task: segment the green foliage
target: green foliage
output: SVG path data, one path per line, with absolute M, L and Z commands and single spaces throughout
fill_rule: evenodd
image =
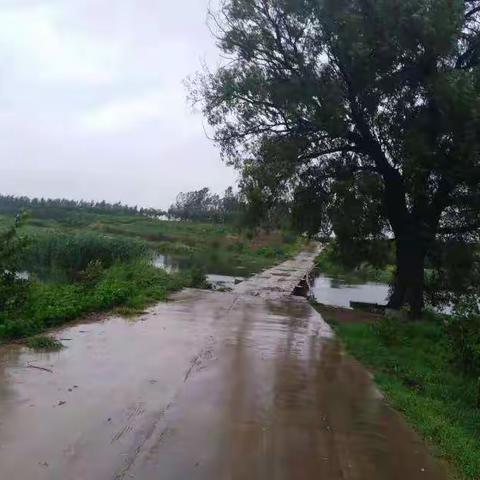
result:
M 316 268 L 323 274 L 339 278 L 349 283 L 362 283 L 368 281 L 387 283 L 391 283 L 394 277 L 394 273 L 392 245 L 385 241 L 373 241 L 367 246 L 368 242 L 364 242 L 363 253 L 351 254 L 346 252 L 335 242 L 330 242 L 322 251 L 316 260 Z M 367 258 L 371 258 L 374 264 L 368 262 Z
M 242 202 L 238 195 L 233 193 L 232 187 L 227 188 L 223 197 L 210 193 L 210 189 L 206 187 L 201 190 L 181 193 L 177 196 L 176 203 L 169 208 L 168 214 L 171 218 L 183 220 L 201 221 L 219 223 L 239 223 L 243 213 L 243 207 Z
M 336 325 L 336 330 L 346 346 L 347 350 L 373 370 L 376 382 L 384 392 L 393 406 L 402 412 L 410 423 L 434 446 L 437 455 L 444 458 L 454 465 L 462 478 L 472 480 L 480 479 L 480 410 L 477 406 L 478 384 L 475 378 L 463 376 L 456 365 L 451 362 L 449 340 L 438 320 L 425 322 L 398 323 L 394 326 L 395 334 L 402 341 L 386 342 L 371 325 L 358 323 Z
M 204 269 L 197 267 L 193 267 L 190 271 L 188 275 L 189 277 L 189 285 L 190 287 L 199 288 L 205 288 L 206 286 L 206 276 L 204 270 Z
M 37 351 L 46 351 L 50 352 L 59 351 L 65 347 L 61 342 L 54 338 L 50 336 L 41 335 L 35 337 L 29 338 L 26 342 L 27 347 Z
M 110 215 L 100 214 L 93 216 L 81 209 L 58 219 L 56 208 L 44 204 L 43 218 L 32 218 L 22 226 L 22 236 L 18 237 L 16 227 L 12 229 L 9 218 L 0 216 L 0 227 L 5 226 L 5 238 L 10 242 L 4 249 L 10 255 L 3 255 L 3 265 L 9 265 L 8 272 L 26 270 L 32 273 L 29 280 L 23 280 L 12 274 L 7 275 L 9 282 L 0 283 L 0 301 L 4 301 L 0 313 L 0 341 L 31 336 L 89 313 L 113 310 L 124 313 L 137 313 L 150 303 L 165 299 L 169 293 L 184 287 L 205 287 L 205 272 L 244 276 L 258 271 L 297 252 L 302 244 L 291 237 L 283 238 L 282 232 L 249 236 L 240 234 L 232 225 L 191 222 L 165 221 L 142 216 Z M 149 264 L 153 251 L 174 255 L 181 273 L 170 274 Z M 85 221 L 77 223 L 79 212 Z M 50 208 L 54 209 L 50 218 L 47 214 Z
M 95 260 L 91 260 L 88 264 L 84 271 L 79 272 L 78 276 L 79 282 L 89 287 L 93 287 L 98 284 L 102 276 L 104 268 L 102 262 L 97 259 Z
M 18 229 L 21 225 L 23 220 L 23 215 L 17 215 L 14 223 L 0 232 L 0 316 L 2 311 L 7 312 L 14 310 L 24 303 L 28 290 L 28 282 L 18 276 L 19 269 L 18 256 L 25 248 L 26 242 L 18 236 Z
M 160 210 L 131 207 L 120 203 L 110 204 L 104 201 L 96 202 L 77 201 L 64 199 L 53 199 L 20 197 L 0 195 L 0 213 L 10 215 L 15 215 L 18 211 L 27 210 L 36 218 L 54 218 L 63 222 L 65 226 L 74 226 L 83 225 L 92 215 L 103 214 L 115 215 L 152 216 L 162 215 L 164 213 Z
M 437 242 L 427 260 L 426 293 L 427 298 L 430 304 L 437 306 L 446 306 L 454 304 L 460 301 L 467 296 L 475 295 L 479 288 L 480 284 L 480 244 L 471 242 L 465 243 L 452 238 L 448 241 L 442 242 Z
M 144 262 L 116 264 L 104 271 L 94 286 L 83 283 L 40 283 L 34 282 L 31 286 L 29 294 L 24 305 L 10 314 L 0 313 L 0 339 L 6 340 L 34 335 L 47 328 L 56 326 L 85 314 L 98 311 L 106 311 L 118 306 L 124 306 L 134 308 L 141 308 L 155 301 L 165 300 L 168 294 L 185 286 L 193 286 L 198 277 L 187 272 L 179 275 L 171 275 Z
M 399 253 L 392 307 L 399 308 L 408 301 L 413 313 L 421 309 L 423 296 L 423 265 L 425 257 L 436 240 L 444 240 L 453 235 L 466 244 L 480 239 L 480 54 L 480 0 L 415 0 L 343 1 L 321 0 L 225 0 L 213 14 L 212 29 L 220 49 L 230 60 L 212 72 L 206 70 L 190 83 L 193 101 L 199 103 L 227 162 L 239 168 L 242 173 L 242 188 L 253 216 L 264 222 L 280 205 L 283 219 L 293 213 L 296 226 L 303 232 L 329 234 L 333 229 L 339 242 L 346 245 L 346 254 L 361 241 L 384 240 L 393 232 Z
M 386 346 L 393 346 L 402 344 L 403 339 L 401 336 L 401 328 L 399 328 L 399 323 L 398 321 L 388 317 L 387 317 L 371 325 L 374 333 L 378 338 L 381 343 Z
M 36 274 L 43 278 L 51 278 L 71 280 L 77 280 L 85 270 L 92 267 L 92 262 L 107 268 L 117 262 L 124 262 L 144 256 L 148 253 L 148 248 L 145 242 L 127 238 L 107 236 L 93 233 L 85 233 L 69 234 L 61 232 L 57 232 L 44 235 L 37 235 L 30 237 L 28 246 L 20 256 L 20 263 L 24 269 Z
M 480 379 L 480 313 L 479 309 L 480 303 L 480 298 L 476 296 L 464 298 L 456 305 L 454 315 L 446 321 L 446 329 L 449 346 L 449 351 L 454 362 L 464 373 Z M 479 398 L 479 407 L 480 405 L 480 396 Z

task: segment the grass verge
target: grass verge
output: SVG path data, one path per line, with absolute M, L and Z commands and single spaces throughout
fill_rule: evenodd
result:
M 33 337 L 29 338 L 26 342 L 26 346 L 36 351 L 52 352 L 59 351 L 65 347 L 61 342 L 54 338 L 50 336 L 46 335 L 40 335 Z
M 433 446 L 434 454 L 448 461 L 463 479 L 476 480 L 480 479 L 480 410 L 477 406 L 479 384 L 477 379 L 461 375 L 451 362 L 447 341 L 442 325 L 433 321 L 403 324 L 398 324 L 393 331 L 384 332 L 377 324 L 339 321 L 331 311 L 324 312 L 319 308 L 325 319 L 333 325 L 348 351 L 373 371 L 377 385 L 383 390 L 392 405 L 403 413 L 409 423 Z
M 203 279 L 195 272 L 183 272 L 179 274 L 170 274 L 145 262 L 137 261 L 133 263 L 125 263 L 117 264 L 101 272 L 95 282 L 81 283 L 50 283 L 32 282 L 28 287 L 25 301 L 17 310 L 0 312 L 0 341 L 4 341 L 36 335 L 50 328 L 55 327 L 89 313 L 111 310 L 117 308 L 133 310 L 141 309 L 154 302 L 165 300 L 169 293 L 185 287 L 197 286 Z

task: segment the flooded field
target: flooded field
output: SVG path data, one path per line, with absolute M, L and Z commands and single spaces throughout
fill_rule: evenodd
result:
M 242 265 L 235 265 L 231 258 L 219 256 L 214 254 L 208 255 L 199 255 L 185 256 L 175 255 L 155 254 L 153 261 L 154 265 L 170 272 L 177 272 L 181 270 L 186 270 L 195 267 L 200 268 L 208 274 L 224 275 L 233 277 L 238 276 L 248 276 L 257 272 L 253 269 L 249 269 Z
M 68 327 L 55 334 L 68 347 L 55 354 L 37 354 L 17 345 L 0 348 L 0 461 L 2 476 L 10 480 L 155 479 L 310 480 L 314 478 L 366 480 L 444 480 L 446 474 L 430 455 L 428 449 L 397 413 L 386 405 L 367 371 L 345 354 L 326 323 L 304 298 L 288 296 L 291 286 L 313 265 L 314 253 L 307 253 L 240 284 L 228 293 L 187 289 L 132 320 L 114 317 Z
M 206 274 L 207 281 L 213 290 L 231 290 L 239 283 L 245 280 L 245 276 L 248 272 L 243 266 L 237 266 L 227 265 L 214 259 L 206 260 L 195 259 L 190 257 L 177 257 L 169 255 L 156 254 L 153 260 L 153 264 L 157 267 L 165 270 L 170 273 L 173 273 L 195 267 L 201 268 Z

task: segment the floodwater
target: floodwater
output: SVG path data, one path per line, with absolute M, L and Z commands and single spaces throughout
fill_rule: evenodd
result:
M 235 286 L 237 284 L 245 279 L 244 274 L 246 272 L 238 267 L 226 267 L 222 264 L 218 265 L 211 261 L 202 264 L 202 268 L 206 268 L 213 272 L 223 272 L 227 271 L 230 275 L 215 273 L 207 273 L 206 276 L 207 281 L 213 290 L 232 290 Z M 183 269 L 188 269 L 195 265 L 195 262 L 190 258 L 174 257 L 169 255 L 157 254 L 153 260 L 153 265 L 170 273 L 176 273 Z M 237 275 L 239 271 L 243 275 Z
M 68 347 L 58 353 L 38 354 L 16 345 L 0 348 L 0 468 L 2 478 L 13 480 L 110 480 L 115 479 L 162 480 L 306 480 L 317 479 L 340 480 L 442 480 L 446 478 L 441 466 L 434 461 L 423 443 L 396 413 L 387 406 L 364 368 L 344 353 L 326 323 L 305 299 L 288 296 L 290 288 L 289 276 L 307 268 L 310 256 L 262 274 L 254 293 L 255 278 L 227 293 L 193 290 L 179 292 L 167 303 L 158 304 L 135 321 L 115 317 L 68 327 L 55 334 Z M 274 278 L 282 278 L 284 287 L 270 291 Z
M 175 255 L 155 254 L 153 260 L 153 264 L 159 268 L 162 268 L 170 272 L 176 272 L 194 267 L 200 268 L 210 274 L 214 274 L 235 277 L 248 275 L 257 272 L 250 271 L 243 266 L 235 265 L 232 261 L 231 257 L 218 255 L 213 251 L 209 254 L 198 254 L 187 256 Z
M 360 302 L 373 303 L 386 305 L 389 294 L 389 285 L 381 283 L 369 282 L 358 284 L 351 284 L 346 282 L 341 279 L 327 276 L 321 274 L 316 276 L 311 286 L 310 295 L 318 302 L 327 305 L 349 308 L 351 301 Z

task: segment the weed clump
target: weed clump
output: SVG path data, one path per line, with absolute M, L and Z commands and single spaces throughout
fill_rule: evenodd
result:
M 461 299 L 455 308 L 454 314 L 445 323 L 450 355 L 453 362 L 464 374 L 480 378 L 480 322 L 479 299 L 477 295 L 470 297 Z M 480 406 L 480 397 L 478 402 Z
M 27 347 L 32 349 L 36 351 L 48 351 L 50 352 L 59 351 L 65 347 L 61 342 L 54 338 L 50 336 L 41 335 L 35 337 L 29 338 L 26 342 Z
M 371 327 L 375 335 L 380 341 L 383 345 L 388 346 L 396 346 L 401 344 L 403 339 L 402 333 L 399 327 L 399 322 L 391 317 L 386 317 L 375 323 Z

